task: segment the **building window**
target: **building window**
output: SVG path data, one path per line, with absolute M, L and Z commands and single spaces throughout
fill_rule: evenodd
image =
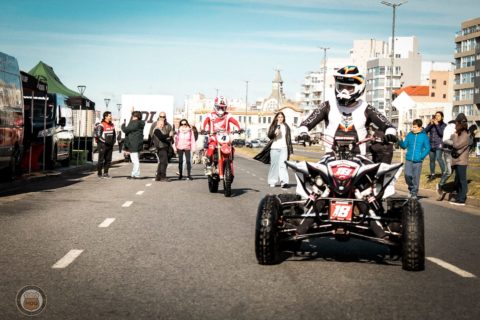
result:
M 298 117 L 294 117 L 294 124 L 297 124 L 298 120 Z
M 443 99 L 446 99 L 446 94 L 443 94 Z
M 447 81 L 443 81 L 443 85 L 447 85 Z
M 435 97 L 435 92 L 432 92 L 431 95 L 431 97 Z

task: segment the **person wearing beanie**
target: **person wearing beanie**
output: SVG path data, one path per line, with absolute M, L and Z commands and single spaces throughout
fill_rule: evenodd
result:
M 430 162 L 430 170 L 429 181 L 435 179 L 435 167 L 437 161 L 439 165 L 442 177 L 445 173 L 445 165 L 443 157 L 443 153 L 442 142 L 444 131 L 446 125 L 443 121 L 444 116 L 442 111 L 437 111 L 430 121 L 430 122 L 426 127 L 424 131 L 428 134 L 430 143 L 430 150 L 429 154 Z
M 467 173 L 469 146 L 469 138 L 467 118 L 463 113 L 459 113 L 455 120 L 455 132 L 452 137 L 452 166 L 455 173 L 455 189 L 457 192 L 456 198 L 451 200 L 449 204 L 464 206 L 466 201 L 468 189 Z

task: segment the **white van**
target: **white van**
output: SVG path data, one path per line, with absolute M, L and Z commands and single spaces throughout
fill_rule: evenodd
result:
M 150 139 L 149 135 L 152 124 L 157 121 L 160 112 L 166 112 L 167 120 L 173 127 L 174 103 L 174 99 L 173 95 L 145 95 L 127 94 L 122 96 L 122 106 L 120 112 L 120 131 L 122 124 L 128 125 L 131 118 L 131 113 L 134 111 L 140 111 L 142 114 L 142 120 L 145 121 L 144 133 L 144 149 L 140 154 L 140 158 L 155 158 L 155 155 L 150 152 Z M 122 131 L 121 136 L 121 144 L 126 136 Z

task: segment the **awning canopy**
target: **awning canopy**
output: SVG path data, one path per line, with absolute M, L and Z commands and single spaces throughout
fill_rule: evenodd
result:
M 68 97 L 70 104 L 73 108 L 77 107 L 82 106 L 82 108 L 94 109 L 95 103 L 84 96 L 81 96 L 80 93 L 70 89 L 63 84 L 59 78 L 55 73 L 52 67 L 41 61 L 28 72 L 39 80 L 46 82 L 48 85 L 48 93 L 55 93 L 62 94 Z

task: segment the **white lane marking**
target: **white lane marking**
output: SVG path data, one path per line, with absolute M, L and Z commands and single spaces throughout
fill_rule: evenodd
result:
M 137 195 L 141 195 L 145 192 L 143 191 L 139 191 L 135 194 Z
M 52 268 L 57 269 L 65 268 L 73 262 L 84 250 L 71 249 L 63 258 L 62 258 L 53 265 Z
M 256 174 L 252 173 L 252 176 L 255 177 L 256 177 Z
M 147 186 L 145 187 L 149 187 L 153 184 L 149 183 L 145 185 Z
M 427 261 L 428 260 L 462 277 L 467 278 L 472 278 L 476 277 L 475 275 L 459 268 L 449 263 L 437 258 L 433 257 L 427 257 Z
M 127 207 L 132 206 L 130 205 L 134 202 L 132 201 L 127 201 L 121 206 L 123 207 Z
M 102 228 L 106 228 L 110 226 L 110 224 L 114 222 L 115 220 L 115 218 L 106 218 L 98 227 Z
M 247 170 L 246 173 L 249 174 L 250 174 L 250 171 Z
M 261 181 L 265 181 L 265 179 L 264 178 L 260 178 Z

